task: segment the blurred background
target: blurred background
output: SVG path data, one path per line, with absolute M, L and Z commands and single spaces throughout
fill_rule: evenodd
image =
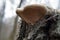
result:
M 16 40 L 17 38 L 19 33 L 19 29 L 21 25 L 21 18 L 16 15 L 16 10 L 17 8 L 21 8 L 21 10 L 24 6 L 32 4 L 44 4 L 55 9 L 60 9 L 60 5 L 58 4 L 60 4 L 60 0 L 0 0 L 0 40 Z

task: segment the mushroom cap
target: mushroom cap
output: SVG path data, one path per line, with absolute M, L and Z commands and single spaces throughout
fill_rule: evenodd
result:
M 32 25 L 34 24 L 39 20 L 44 17 L 47 12 L 47 10 L 45 6 L 39 5 L 29 5 L 23 8 L 25 9 L 22 10 L 18 9 L 16 10 L 17 16 L 18 14 L 21 18 L 23 20 L 29 24 L 33 24 Z

